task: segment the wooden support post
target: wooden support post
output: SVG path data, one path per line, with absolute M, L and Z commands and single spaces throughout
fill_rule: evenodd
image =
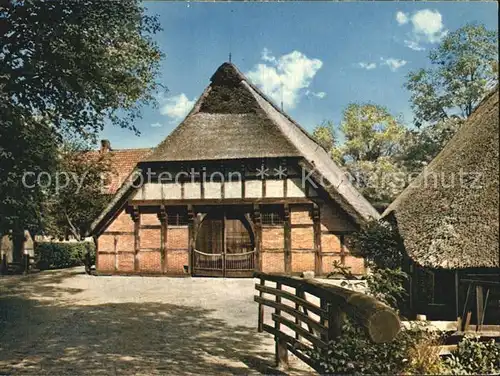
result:
M 161 205 L 158 213 L 158 217 L 160 221 L 161 225 L 161 243 L 160 247 L 161 257 L 161 272 L 165 274 L 168 263 L 167 262 L 167 245 L 168 223 L 168 218 L 165 206 Z
M 319 208 L 317 204 L 313 204 L 312 215 L 313 223 L 314 239 L 315 261 L 315 275 L 317 276 L 322 275 L 322 267 L 321 244 L 321 234 L 320 213 Z
M 26 250 L 23 252 L 24 270 L 23 274 L 28 274 L 29 272 L 29 255 Z
M 484 310 L 484 303 L 483 286 L 482 286 L 478 284 L 475 288 L 476 288 L 476 331 L 479 331 L 481 323 L 481 319 L 483 318 Z
M 342 328 L 344 324 L 346 319 L 346 315 L 341 309 L 338 305 L 334 305 L 334 303 L 328 303 L 327 307 L 328 315 L 328 342 L 329 342 L 340 336 L 342 332 Z
M 462 321 L 462 326 L 461 330 L 464 331 L 465 331 L 467 326 L 468 326 L 468 321 L 470 321 L 470 312 L 466 311 L 468 310 L 469 299 L 471 290 L 471 284 L 469 283 L 467 290 L 464 306 L 463 312 L 462 314 L 462 318 L 461 323 Z
M 134 271 L 139 271 L 139 263 L 138 254 L 140 250 L 140 215 L 139 210 L 137 206 L 132 207 L 131 215 L 134 222 Z
M 245 163 L 242 163 L 240 167 L 241 181 L 241 198 L 244 199 L 245 199 L 246 191 L 245 185 L 246 177 L 246 168 Z
M 292 272 L 291 237 L 291 226 L 290 211 L 289 206 L 286 202 L 284 205 L 284 251 L 285 273 L 289 274 Z
M 258 204 L 254 204 L 253 209 L 253 218 L 255 230 L 255 240 L 256 256 L 255 254 L 256 260 L 256 268 L 258 271 L 262 271 L 262 228 L 261 213 L 260 208 Z
M 188 232 L 189 236 L 188 251 L 189 252 L 188 259 L 188 273 L 192 276 L 193 261 L 195 244 L 196 240 L 195 225 L 195 216 L 192 205 L 187 205 L 188 217 Z
M 1 256 L 2 260 L 1 259 L 0 274 L 8 273 L 7 272 L 7 256 L 6 254 L 2 254 Z M 97 259 L 97 247 L 96 249 L 96 261 Z
M 258 308 L 258 332 L 263 332 L 264 311 L 264 307 L 263 305 L 259 303 Z M 261 286 L 265 286 L 265 280 L 264 278 L 260 278 L 260 284 Z M 259 291 L 259 297 L 263 298 L 264 294 L 262 291 Z
M 301 298 L 304 298 L 305 300 L 305 295 L 303 289 L 300 287 L 296 287 L 295 290 L 295 295 Z M 297 301 L 295 304 L 295 309 L 298 313 L 300 310 L 300 305 Z M 297 326 L 301 326 L 301 323 L 298 317 L 295 318 L 295 323 Z M 298 340 L 300 340 L 300 336 L 298 332 L 296 330 L 295 333 L 295 338 Z
M 484 300 L 484 305 L 482 317 L 481 316 L 480 321 L 478 331 L 482 331 L 482 327 L 483 325 L 486 312 L 486 307 L 487 309 L 489 294 L 491 289 L 489 286 L 486 291 L 486 296 Z
M 340 257 L 341 258 L 340 262 L 342 266 L 345 266 L 345 254 L 346 256 L 345 247 L 345 236 L 346 235 L 342 234 L 340 236 L 340 242 L 341 246 Z
M 262 197 L 265 198 L 266 196 L 266 190 L 267 192 L 266 183 L 266 178 L 265 173 L 264 173 L 263 173 L 261 178 L 262 180 Z M 263 172 L 265 171 L 265 159 L 262 159 L 261 162 L 261 168 Z
M 288 352 L 286 340 L 280 337 L 275 337 L 275 361 L 277 367 L 288 367 Z M 280 323 L 277 321 L 275 321 L 275 327 L 276 331 L 280 332 Z M 276 290 L 282 290 L 282 285 L 280 282 L 276 282 Z M 281 310 L 275 307 L 275 315 L 280 317 Z M 279 304 L 281 303 L 281 296 L 276 295 L 275 301 Z
M 328 307 L 327 301 L 323 298 L 320 298 L 320 307 L 322 310 L 327 311 Z M 320 318 L 320 324 L 324 326 L 326 326 L 326 321 L 324 317 L 322 315 Z M 321 333 L 320 337 L 324 342 L 328 342 L 328 339 L 326 335 L 322 333 Z
M 284 157 L 281 161 L 280 166 L 281 170 L 284 171 L 285 171 L 285 175 L 283 178 L 283 196 L 285 199 L 288 195 L 288 187 L 287 182 L 288 180 L 286 175 L 287 167 L 287 161 Z

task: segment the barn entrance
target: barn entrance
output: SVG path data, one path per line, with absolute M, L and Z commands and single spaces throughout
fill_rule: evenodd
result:
M 255 244 L 254 235 L 250 223 L 243 213 L 227 209 L 219 209 L 211 211 L 207 214 L 201 223 L 197 233 L 195 249 L 193 251 L 193 275 L 198 276 L 247 277 L 252 275 L 255 267 Z

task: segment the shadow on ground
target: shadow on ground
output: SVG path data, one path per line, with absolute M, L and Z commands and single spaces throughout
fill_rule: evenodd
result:
M 0 293 L 0 374 L 106 374 L 138 374 L 149 375 L 160 374 L 193 375 L 268 373 L 278 374 L 270 365 L 274 355 L 262 348 L 262 334 L 256 333 L 255 328 L 242 326 L 234 327 L 210 315 L 214 310 L 159 303 L 130 303 L 89 305 L 65 304 L 58 301 L 57 297 L 64 292 L 57 288 L 58 280 L 72 276 L 54 274 L 30 280 L 20 279 L 10 285 L 10 281 L 1 285 L 4 289 Z M 45 300 L 36 297 L 53 298 Z

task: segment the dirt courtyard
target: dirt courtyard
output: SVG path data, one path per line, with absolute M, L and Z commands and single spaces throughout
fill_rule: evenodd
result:
M 159 374 L 182 375 L 257 374 L 286 374 L 273 368 L 274 341 L 270 334 L 257 333 L 257 304 L 253 302 L 255 280 L 250 279 L 139 277 L 100 277 L 84 275 L 82 267 L 57 271 L 48 271 L 32 275 L 0 277 L 0 374 L 65 375 L 91 374 L 96 375 L 155 375 Z M 288 374 L 309 374 L 296 360 Z

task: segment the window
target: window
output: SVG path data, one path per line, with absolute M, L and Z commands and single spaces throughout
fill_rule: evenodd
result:
M 187 209 L 177 208 L 167 208 L 168 224 L 170 226 L 184 226 L 188 225 L 188 216 Z
M 262 223 L 263 225 L 272 226 L 282 226 L 284 223 L 284 217 L 283 208 L 279 207 L 271 207 L 269 208 L 265 208 L 262 212 Z

